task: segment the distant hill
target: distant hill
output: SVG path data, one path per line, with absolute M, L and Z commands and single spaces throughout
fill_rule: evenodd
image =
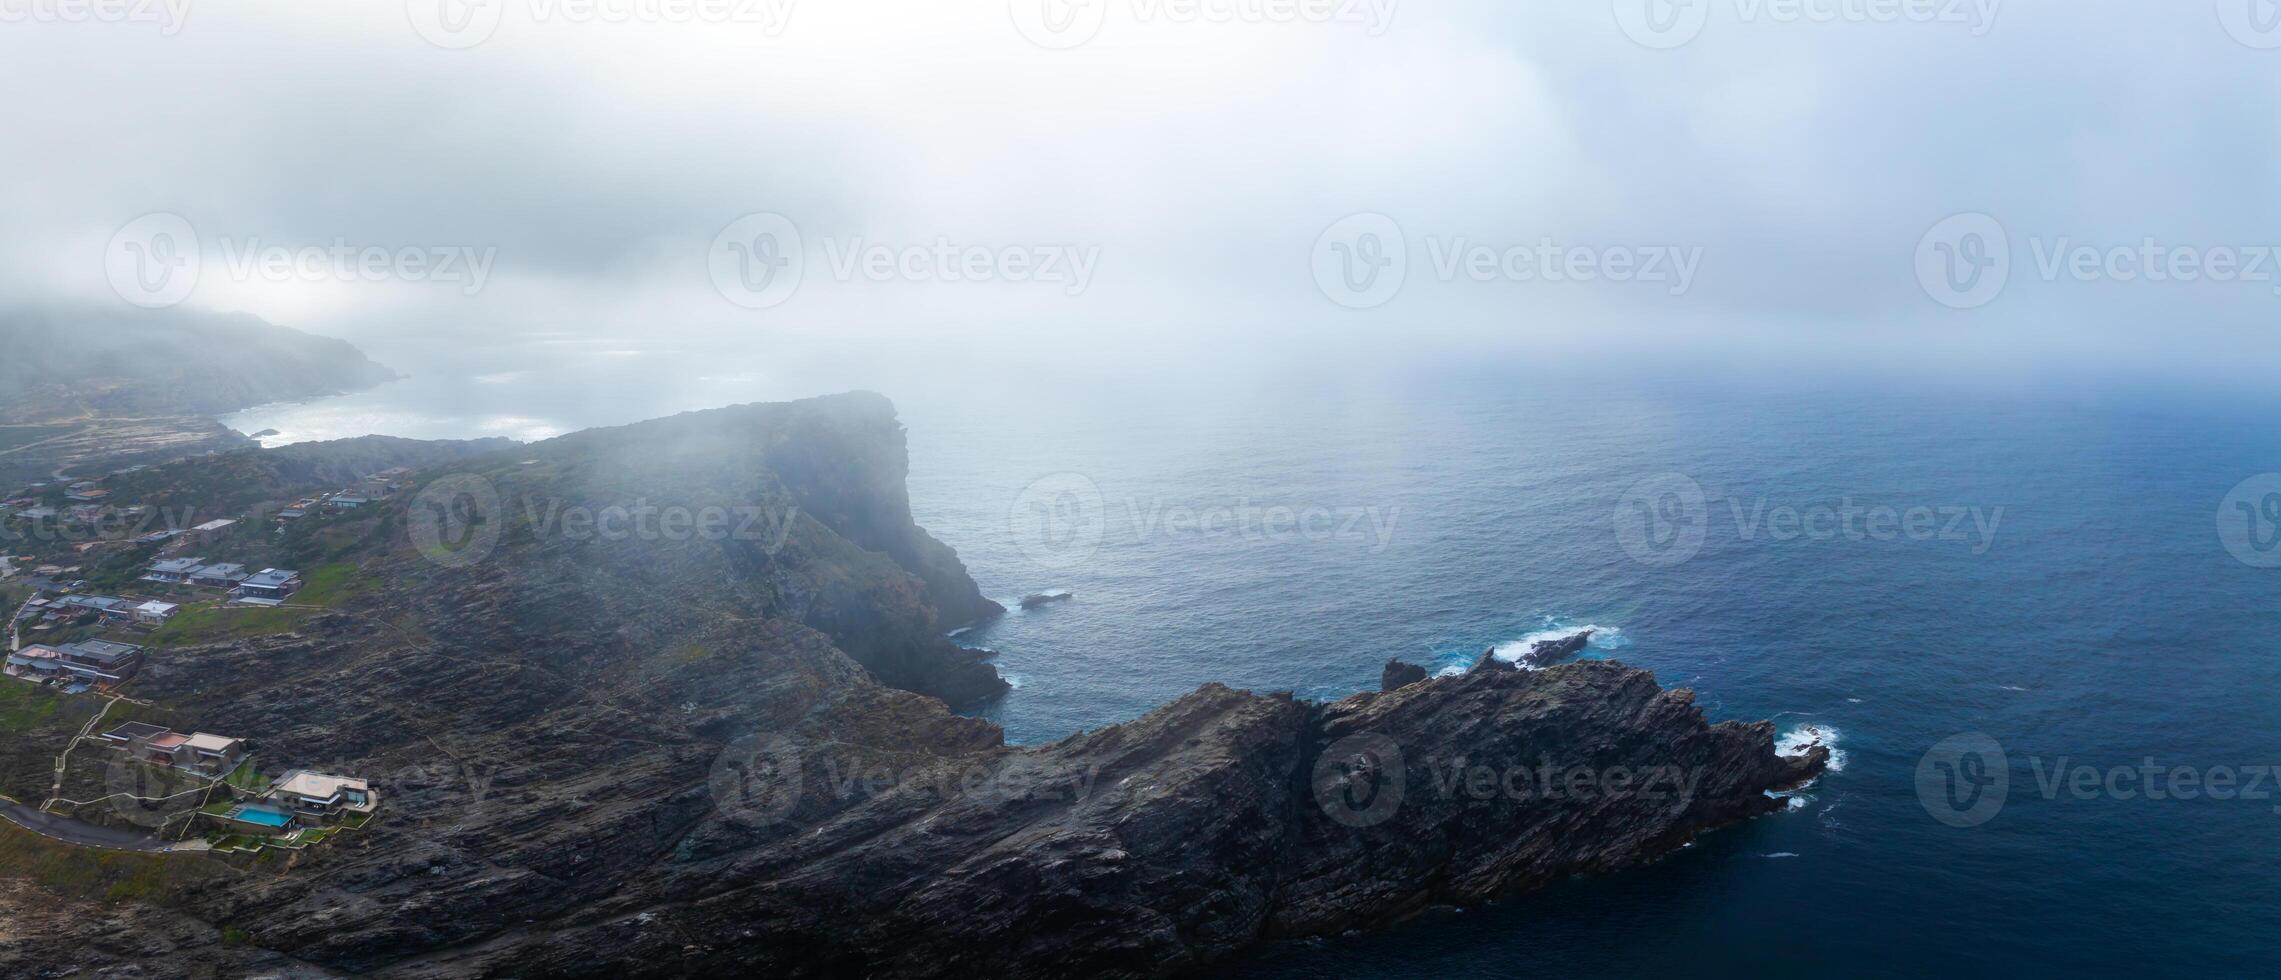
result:
M 0 309 L 0 421 L 38 422 L 87 416 L 216 415 L 277 401 L 308 398 L 364 389 L 399 377 L 345 341 L 308 334 L 243 314 L 95 309 Z

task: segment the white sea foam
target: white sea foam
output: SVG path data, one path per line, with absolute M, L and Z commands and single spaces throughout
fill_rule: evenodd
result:
M 2017 692 L 2027 692 L 2029 689 L 2020 686 L 2008 685 L 1999 685 L 2002 690 Z
M 1773 852 L 1760 855 L 1763 857 L 1772 859 L 1795 858 L 1799 856 L 1796 852 Z
M 1556 626 L 1530 633 L 1516 639 L 1495 644 L 1492 648 L 1497 659 L 1515 664 L 1538 643 L 1565 639 L 1588 630 L 1594 632 L 1586 649 L 1599 650 L 1615 649 L 1626 644 L 1619 627 L 1599 625 Z
M 1847 756 L 1839 746 L 1840 730 L 1827 725 L 1810 723 L 1794 727 L 1777 738 L 1776 747 L 1777 754 L 1785 756 L 1801 755 L 1814 746 L 1819 745 L 1829 749 L 1828 772 L 1843 772 Z

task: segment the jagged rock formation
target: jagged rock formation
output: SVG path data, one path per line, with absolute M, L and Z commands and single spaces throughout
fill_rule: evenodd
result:
M 1564 637 L 1536 642 L 1521 656 L 1519 665 L 1534 668 L 1541 668 L 1565 661 L 1583 652 L 1588 646 L 1596 631 L 1587 629 Z
M 1381 692 L 1390 692 L 1410 684 L 1426 680 L 1429 676 L 1425 668 L 1396 659 L 1390 659 L 1383 669 L 1381 679 Z
M 1818 773 L 1827 751 L 1778 758 L 1769 724 L 1707 724 L 1687 691 L 1662 692 L 1647 673 L 1605 661 L 1418 680 L 1324 705 L 1210 685 L 1136 720 L 1027 750 L 1004 746 L 999 729 L 944 704 L 1002 690 L 994 670 L 941 638 L 946 626 L 992 611 L 951 551 L 909 523 L 900 430 L 884 398 L 859 395 L 701 413 L 572 436 L 452 465 L 496 496 L 473 527 L 497 529 L 489 544 L 434 561 L 400 501 L 327 527 L 327 539 L 370 583 L 288 633 L 173 650 L 152 660 L 134 691 L 202 729 L 253 736 L 267 760 L 365 774 L 380 784 L 383 818 L 273 867 L 222 869 L 199 857 L 200 884 L 152 902 L 94 906 L 37 937 L 0 938 L 0 973 L 133 966 L 151 972 L 339 971 L 394 976 L 1162 976 L 1202 972 L 1262 940 L 1334 934 L 1652 859 L 1701 832 L 1781 807 L 1767 793 Z M 753 533 L 725 539 L 579 533 L 583 509 L 755 507 Z

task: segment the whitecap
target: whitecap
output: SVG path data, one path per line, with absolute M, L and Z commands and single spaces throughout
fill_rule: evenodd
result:
M 1826 770 L 1833 773 L 1843 771 L 1847 757 L 1845 752 L 1839 747 L 1841 732 L 1834 727 L 1822 724 L 1808 723 L 1793 728 L 1778 737 L 1775 748 L 1778 755 L 1787 756 L 1801 756 L 1817 744 L 1829 749 L 1829 759 Z
M 1773 859 L 1796 858 L 1800 855 L 1795 852 L 1773 852 L 1759 855 L 1764 858 Z
M 2022 686 L 2007 685 L 2000 685 L 2000 689 L 2015 692 L 2027 692 L 2030 690 Z
M 1516 664 L 1538 643 L 1566 639 L 1590 630 L 1593 634 L 1587 645 L 1587 650 L 1607 650 L 1619 648 L 1629 644 L 1619 627 L 1589 624 L 1580 626 L 1554 626 L 1527 634 L 1519 638 L 1494 644 L 1491 648 L 1496 659 Z

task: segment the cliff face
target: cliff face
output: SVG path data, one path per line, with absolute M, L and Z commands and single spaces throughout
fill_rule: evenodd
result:
M 1603 662 L 1524 672 L 1492 663 L 1460 677 L 1418 680 L 1325 706 L 1209 685 L 1140 719 L 1032 749 L 1007 748 L 994 725 L 954 715 L 941 700 L 999 689 L 994 671 L 941 640 L 943 600 L 988 613 L 952 554 L 909 524 L 899 429 L 883 398 L 850 396 L 704 413 L 574 436 L 454 464 L 452 478 L 475 488 L 484 546 L 438 559 L 402 501 L 324 529 L 361 584 L 283 633 L 172 650 L 153 660 L 134 692 L 190 726 L 253 737 L 269 769 L 305 765 L 373 777 L 385 801 L 381 820 L 269 867 L 227 869 L 153 908 L 126 903 L 96 910 L 35 941 L 0 939 L 0 972 L 137 964 L 147 969 L 334 970 L 397 976 L 664 976 L 745 971 L 768 976 L 1151 976 L 1196 972 L 1264 939 L 1331 934 L 1650 859 L 1702 831 L 1780 807 L 1765 791 L 1811 777 L 1825 757 L 1776 758 L 1768 725 L 1706 724 L 1685 692 L 1662 692 L 1646 673 Z M 751 507 L 756 533 L 725 539 L 579 532 L 586 509 Z M 201 939 L 185 920 L 253 939 L 248 947 Z
M 860 393 L 846 396 L 841 403 L 857 410 L 801 413 L 790 420 L 783 437 L 769 446 L 765 460 L 800 507 L 839 535 L 863 548 L 884 552 L 925 584 L 927 597 L 945 630 L 1003 614 L 1005 608 L 983 597 L 952 549 L 931 537 L 914 522 L 907 493 L 908 453 L 904 430 L 896 420 L 893 407 L 882 395 Z

